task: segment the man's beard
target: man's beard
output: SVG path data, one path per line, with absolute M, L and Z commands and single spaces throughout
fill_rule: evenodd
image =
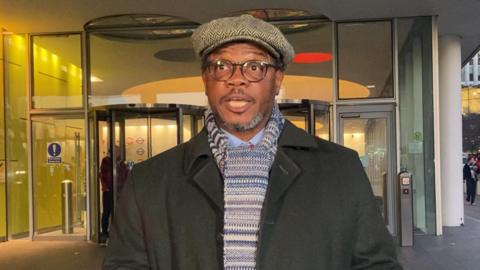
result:
M 238 132 L 244 132 L 252 130 L 257 127 L 264 118 L 264 114 L 262 112 L 258 112 L 249 122 L 245 123 L 228 123 L 224 121 L 220 117 L 216 117 L 221 119 L 222 123 L 225 128 L 234 130 Z

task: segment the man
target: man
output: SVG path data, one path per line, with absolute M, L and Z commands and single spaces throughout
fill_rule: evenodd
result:
M 202 76 L 211 110 L 207 112 L 205 127 L 198 135 L 189 141 L 134 167 L 121 198 L 115 219 L 111 242 L 107 252 L 104 269 L 183 269 L 187 270 L 254 269 L 276 270 L 347 269 L 401 269 L 395 258 L 395 249 L 383 222 L 369 184 L 357 154 L 351 150 L 314 137 L 295 127 L 282 116 L 274 100 L 280 89 L 285 68 L 292 60 L 295 51 L 277 28 L 245 14 L 244 16 L 218 19 L 200 26 L 192 36 L 195 51 L 202 59 Z

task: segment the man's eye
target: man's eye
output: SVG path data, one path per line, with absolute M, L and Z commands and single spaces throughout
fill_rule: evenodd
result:
M 257 71 L 261 70 L 262 66 L 261 63 L 253 62 L 248 64 L 248 69 L 252 71 Z
M 215 69 L 218 70 L 223 70 L 227 69 L 227 68 L 226 64 L 222 63 L 216 63 L 215 65 Z

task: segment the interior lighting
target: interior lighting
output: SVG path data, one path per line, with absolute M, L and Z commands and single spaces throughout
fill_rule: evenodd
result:
M 300 64 L 309 63 L 319 63 L 331 61 L 333 57 L 331 53 L 311 52 L 305 52 L 303 53 L 297 53 L 294 58 L 293 61 L 295 63 L 302 63 Z
M 93 82 L 103 82 L 103 80 L 98 77 L 94 75 L 91 75 L 90 77 L 90 81 Z

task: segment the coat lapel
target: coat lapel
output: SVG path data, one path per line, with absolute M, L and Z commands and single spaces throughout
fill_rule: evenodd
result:
M 193 174 L 193 179 L 199 187 L 205 194 L 219 209 L 223 211 L 224 206 L 223 191 L 223 182 L 221 178 L 220 173 L 217 166 L 212 159 L 205 159 L 203 163 L 199 165 L 199 169 Z
M 186 144 L 185 151 L 185 168 L 186 175 L 191 175 L 193 181 L 206 196 L 219 210 L 223 211 L 223 182 L 218 168 L 215 162 L 208 144 L 208 136 L 206 131 L 204 128 L 198 135 L 193 138 Z

